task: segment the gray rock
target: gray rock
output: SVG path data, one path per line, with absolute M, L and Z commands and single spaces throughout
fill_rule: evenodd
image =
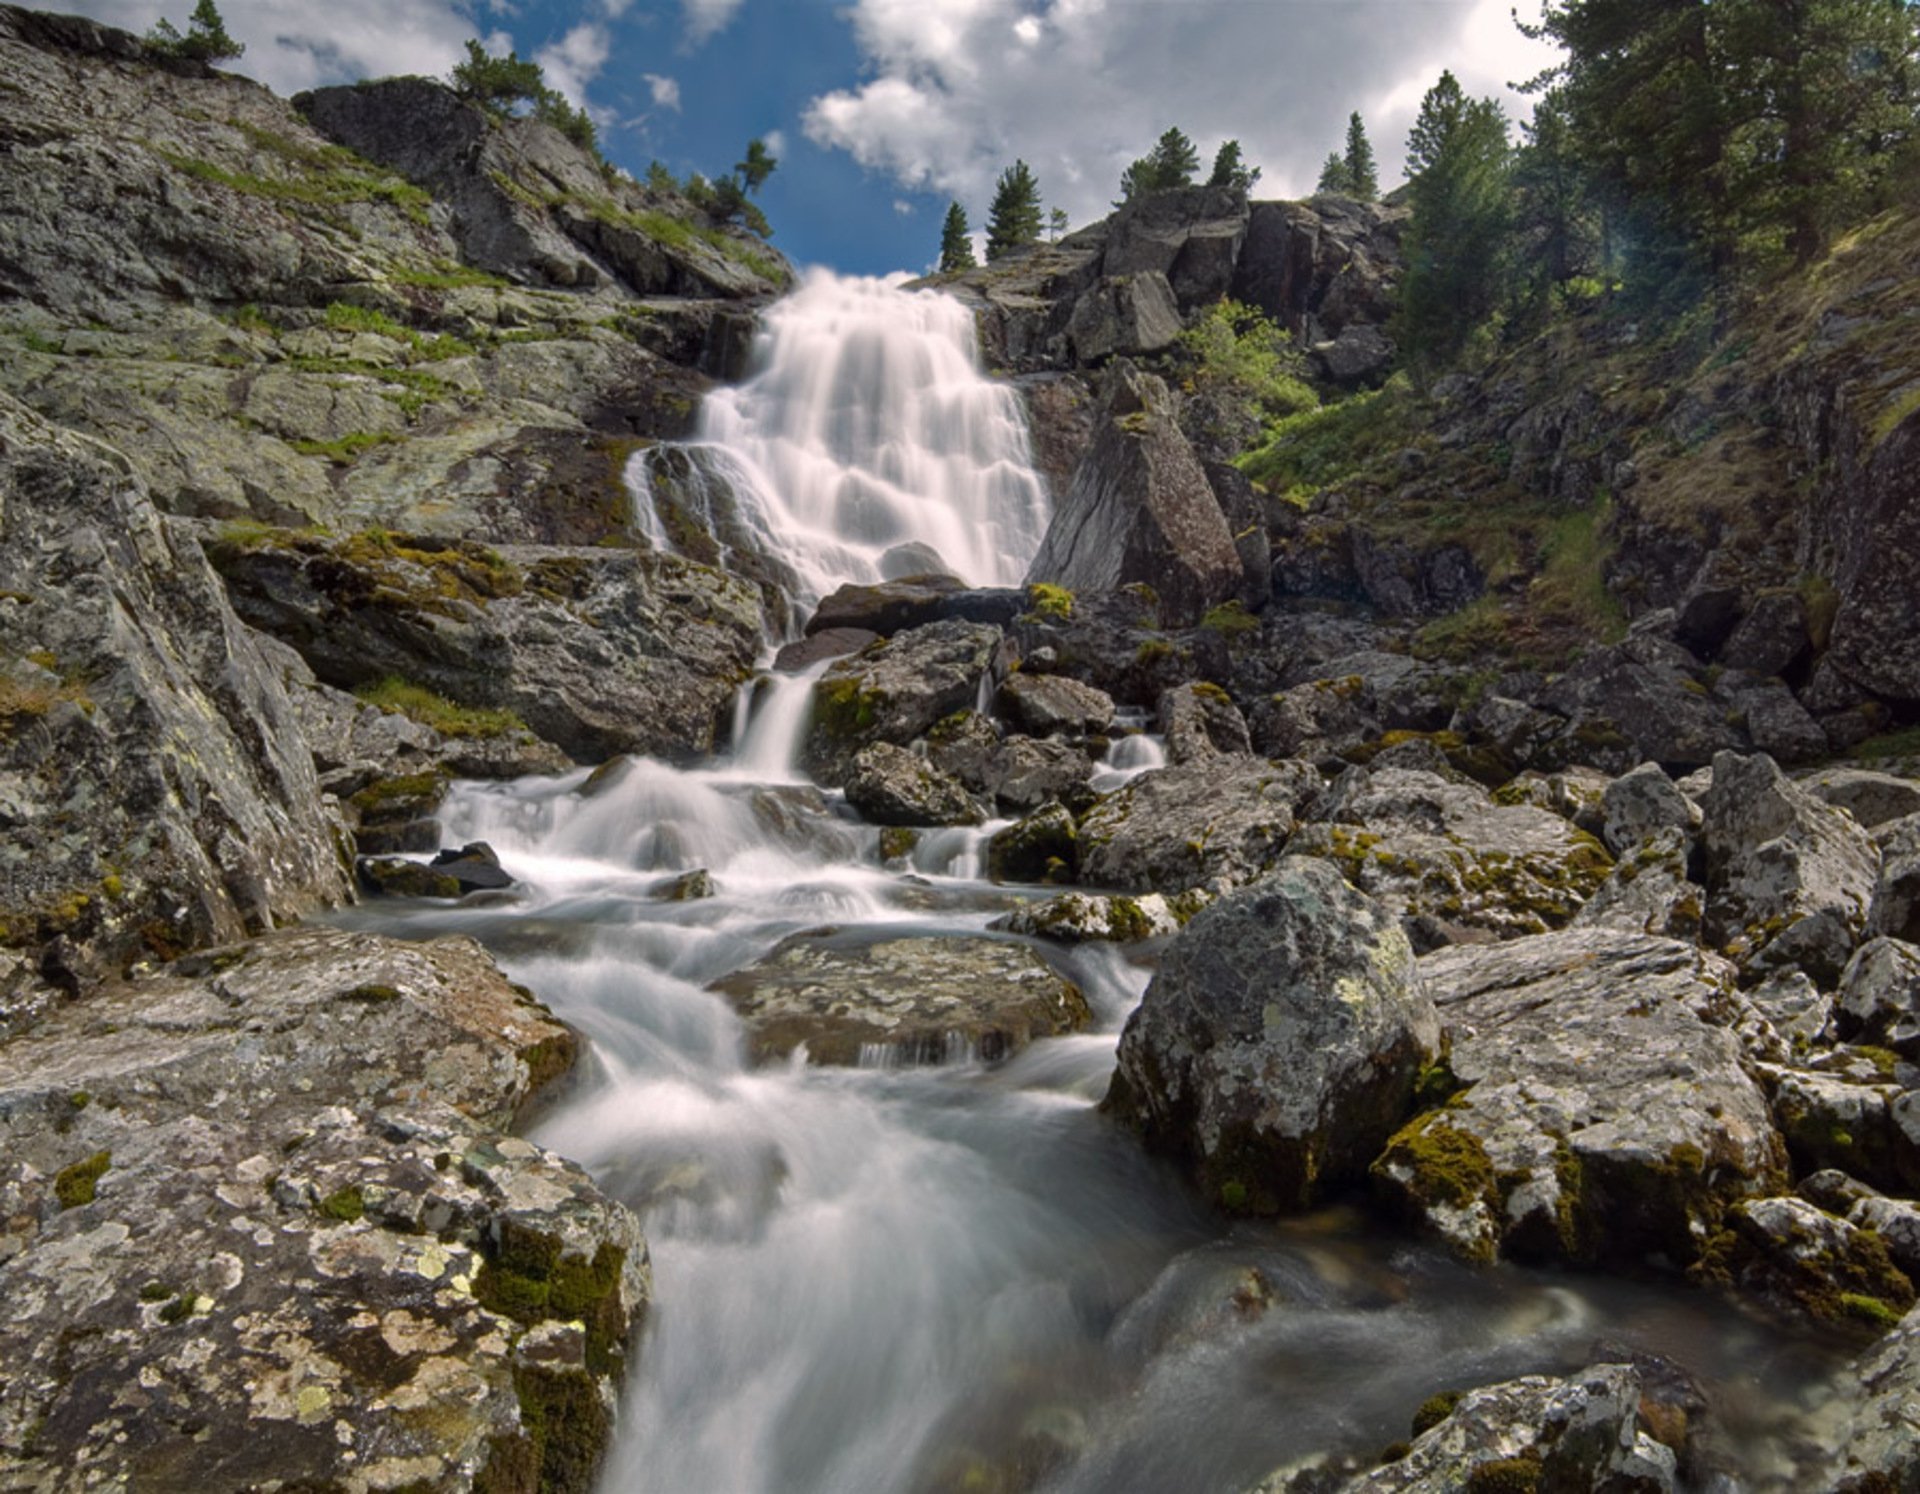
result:
M 1111 280 L 1153 273 L 1167 279 L 1183 311 L 1214 302 L 1228 294 L 1247 227 L 1249 211 L 1245 196 L 1228 188 L 1200 186 L 1146 194 L 1127 202 L 1107 221 L 1101 272 Z
M 1720 680 L 1716 692 L 1731 704 L 1754 750 L 1768 754 L 1780 762 L 1792 764 L 1814 762 L 1826 758 L 1831 750 L 1827 733 L 1781 680 L 1729 673 Z
M 1062 734 L 1078 737 L 1105 732 L 1112 722 L 1115 708 L 1112 698 L 1103 691 L 1065 676 L 1034 674 L 1017 671 L 1009 675 L 996 694 L 997 712 L 1018 730 L 1040 737 Z
M 1848 1223 L 1858 1230 L 1871 1232 L 1881 1240 L 1893 1265 L 1912 1279 L 1920 1276 L 1920 1207 L 1906 1200 L 1873 1195 L 1858 1199 L 1845 1214 Z
M 1149 990 L 1122 1033 L 1116 1075 L 1102 1108 L 1141 1135 L 1151 1148 L 1183 1157 L 1209 1195 L 1231 1210 L 1263 1213 L 1300 1210 L 1358 1176 L 1410 1106 L 1417 1074 L 1437 1049 L 1439 1031 L 1433 1008 L 1415 976 L 1412 951 L 1391 915 L 1354 890 L 1324 863 L 1288 857 L 1272 875 L 1206 908 L 1168 947 Z
M 991 793 L 994 780 L 991 768 L 1002 742 L 1001 731 L 991 719 L 977 711 L 967 710 L 955 713 L 936 722 L 925 734 L 929 760 L 943 772 L 950 774 L 976 793 Z
M 1711 762 L 1716 753 L 1743 745 L 1739 731 L 1726 720 L 1726 705 L 1716 702 L 1698 681 L 1699 661 L 1677 645 L 1650 637 L 1636 637 L 1581 657 L 1542 696 L 1538 704 L 1567 718 L 1570 724 L 1563 742 L 1569 759 L 1620 771 L 1649 759 L 1671 769 L 1696 766 Z
M 1901 1490 L 1910 1487 L 1914 1469 L 1920 1468 L 1920 1310 L 1909 1311 L 1894 1330 L 1849 1366 L 1836 1398 L 1839 1416 L 1827 1442 L 1833 1458 L 1820 1487 L 1870 1489 L 1876 1476 L 1880 1487 Z
M 812 715 L 802 749 L 803 766 L 819 781 L 834 786 L 844 781 L 859 748 L 875 741 L 905 746 L 950 715 L 975 705 L 984 683 L 990 688 L 1006 676 L 1009 659 L 1000 629 L 990 625 L 949 621 L 909 629 L 854 656 L 835 661 L 815 684 Z
M 1294 828 L 1294 812 L 1302 795 L 1318 787 L 1318 777 L 1302 764 L 1275 765 L 1260 758 L 1217 758 L 1147 772 L 1096 805 L 1081 819 L 1081 880 L 1089 886 L 1168 894 L 1194 887 L 1228 888 L 1252 881 L 1279 857 Z
M 1252 752 L 1249 732 L 1245 719 L 1224 690 L 1207 683 L 1190 683 L 1162 693 L 1156 709 L 1158 729 L 1166 740 L 1170 761 L 1176 765 L 1217 756 L 1246 756 Z
M 341 823 L 322 807 L 310 749 L 274 667 L 230 609 L 224 590 L 179 522 L 162 518 L 118 452 L 46 422 L 0 394 L 0 696 L 5 696 L 0 738 L 8 832 L 0 857 L 6 914 L 0 940 L 32 962 L 0 988 L 0 1030 L 48 984 L 69 991 L 135 961 L 171 955 L 269 928 L 351 897 Z
M 1733 1202 L 1777 1188 L 1786 1156 L 1763 1093 L 1744 1068 L 1741 1043 L 1730 1029 L 1747 1017 L 1726 963 L 1679 942 L 1609 930 L 1579 929 L 1492 945 L 1447 947 L 1421 958 L 1420 973 L 1440 1011 L 1460 1092 L 1445 1107 L 1419 1117 L 1394 1138 L 1373 1168 L 1377 1183 L 1450 1247 L 1471 1258 L 1634 1260 L 1657 1254 L 1679 1264 L 1692 1261 Z
M 799 673 L 814 664 L 855 653 L 880 640 L 880 635 L 871 631 L 855 628 L 829 628 L 781 646 L 772 662 L 773 671 L 780 673 Z
M 1681 829 L 1656 830 L 1627 850 L 1571 921 L 1571 928 L 1611 928 L 1690 941 L 1698 940 L 1702 926 L 1706 890 L 1688 879 L 1688 841 Z
M 762 1063 L 783 1059 L 804 1045 L 808 1061 L 815 1064 L 934 1064 L 974 1058 L 991 1062 L 1009 1057 L 1035 1038 L 1077 1031 L 1092 1018 L 1080 989 L 1054 972 L 1027 945 L 977 937 L 903 938 L 864 944 L 835 941 L 829 933 L 793 935 L 759 963 L 727 976 L 712 987 L 732 1002 L 747 1025 L 751 1056 Z
M 1338 337 L 1312 346 L 1310 355 L 1321 377 L 1332 383 L 1349 388 L 1375 384 L 1385 379 L 1392 369 L 1396 352 L 1395 345 L 1379 327 L 1364 324 L 1345 327 Z
M 1747 970 L 1760 971 L 1798 966 L 1822 982 L 1836 979 L 1863 933 L 1879 867 L 1878 848 L 1850 816 L 1825 804 L 1788 781 L 1769 757 L 1721 753 L 1713 761 L 1713 782 L 1703 801 L 1708 880 L 1707 935 Z
M 804 626 L 809 637 L 829 630 L 862 630 L 884 636 L 935 622 L 955 620 L 1006 626 L 1026 607 L 1025 595 L 1019 588 L 975 589 L 953 576 L 923 574 L 871 584 L 844 584 L 822 600 Z
M 1056 801 L 1077 812 L 1089 807 L 1095 797 L 1090 782 L 1095 766 L 1085 752 L 1058 739 L 1040 740 L 1016 735 L 995 749 L 983 772 L 983 791 L 989 793 L 1002 810 L 1019 813 Z
M 1068 892 L 1034 903 L 1027 903 L 996 921 L 989 927 L 1017 934 L 1048 938 L 1070 944 L 1092 941 L 1128 943 L 1175 934 L 1211 899 L 1204 893 L 1192 891 L 1167 898 L 1152 892 L 1137 898 Z
M 1860 1082 L 1850 1074 L 1766 1067 L 1757 1069 L 1771 1090 L 1774 1114 L 1795 1166 L 1804 1173 L 1836 1169 L 1880 1186 L 1901 1187 L 1911 1150 L 1893 1122 L 1892 1107 L 1902 1091 L 1892 1082 Z M 1876 1081 L 1881 1077 L 1866 1065 Z
M 1147 271 L 1121 279 L 1106 279 L 1084 293 L 1073 308 L 1065 333 L 1077 364 L 1094 365 L 1116 355 L 1135 356 L 1157 352 L 1173 344 L 1183 328 L 1172 290 L 1163 274 Z
M 1602 840 L 1617 857 L 1657 830 L 1674 828 L 1691 835 L 1701 827 L 1701 810 L 1678 789 L 1657 763 L 1645 763 L 1609 784 L 1602 797 Z
M 962 784 L 910 750 L 885 742 L 874 742 L 855 753 L 844 785 L 849 804 L 874 824 L 904 826 L 977 825 L 986 817 Z
M 1072 815 L 1063 807 L 1053 803 L 995 834 L 989 841 L 987 851 L 988 876 L 995 882 L 1029 883 L 1073 881 L 1078 861 L 1077 831 Z
M 1844 1041 L 1884 1047 L 1912 1060 L 1920 1060 L 1920 948 L 1895 938 L 1879 937 L 1862 944 L 1842 972 L 1833 1008 L 1833 1028 Z
M 1820 991 L 1816 983 L 1801 970 L 1781 970 L 1773 973 L 1746 993 L 1753 1007 L 1781 1037 L 1792 1053 L 1803 1053 L 1821 1039 L 1831 1016 L 1833 999 Z
M 1742 1201 L 1731 1210 L 1729 1235 L 1722 1243 L 1718 1265 L 1738 1287 L 1779 1307 L 1829 1321 L 1890 1320 L 1914 1305 L 1914 1290 L 1908 1278 L 1891 1261 L 1878 1234 L 1824 1212 L 1802 1198 L 1772 1197 Z
M 1863 827 L 1873 830 L 1888 823 L 1920 812 L 1920 781 L 1888 773 L 1852 767 L 1837 767 L 1824 769 L 1799 779 L 1800 786 L 1830 805 L 1848 810 Z
M 1352 321 L 1384 325 L 1393 310 L 1400 260 L 1400 237 L 1408 216 L 1404 208 L 1323 196 L 1304 202 L 1254 202 L 1231 294 L 1237 299 L 1256 306 L 1297 337 L 1310 342 L 1337 335 Z
M 1920 943 L 1920 813 L 1883 824 L 1875 834 L 1882 860 L 1869 915 L 1869 932 Z
M 1106 406 L 1091 448 L 1066 495 L 1060 501 L 1026 579 L 1060 585 L 1076 593 L 1114 590 L 1134 582 L 1148 583 L 1157 594 L 1165 622 L 1192 625 L 1209 608 L 1237 594 L 1243 569 L 1233 539 L 1204 473 L 1174 419 L 1170 396 L 1160 380 L 1123 365 L 1112 374 Z
M 0 1404 L 0 1481 L 22 1490 L 104 1486 L 239 1489 L 299 1476 L 347 1487 L 499 1487 L 502 1476 L 583 1489 L 608 1438 L 624 1359 L 651 1287 L 639 1225 L 571 1164 L 505 1131 L 516 1112 L 573 1060 L 575 1036 L 512 987 L 472 941 L 408 942 L 309 928 L 194 957 L 56 1012 L 0 1052 L 0 1346 L 10 1381 Z
M 1796 592 L 1768 592 L 1757 597 L 1744 619 L 1737 625 L 1719 655 L 1726 667 L 1764 676 L 1782 675 L 1811 648 L 1804 603 Z

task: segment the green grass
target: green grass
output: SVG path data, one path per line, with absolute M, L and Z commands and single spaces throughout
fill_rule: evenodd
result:
M 1347 479 L 1405 442 L 1408 433 L 1407 397 L 1392 381 L 1382 390 L 1358 394 L 1337 403 L 1293 415 L 1276 422 L 1267 444 L 1240 457 L 1238 464 L 1250 479 L 1277 495 L 1297 502 L 1327 486 Z
M 299 176 L 273 177 L 228 170 L 213 163 L 156 145 L 149 148 L 178 171 L 192 179 L 265 200 L 325 209 L 361 202 L 385 202 L 399 209 L 416 222 L 424 225 L 432 199 L 428 193 L 397 177 L 378 173 L 363 163 L 326 169 L 307 169 Z
M 447 737 L 460 738 L 493 736 L 526 731 L 525 723 L 511 710 L 472 707 L 460 705 L 426 688 L 392 675 L 376 683 L 362 686 L 354 693 L 362 700 L 384 711 L 401 714 L 430 727 Z
M 1852 755 L 1863 760 L 1876 761 L 1920 756 L 1920 726 L 1914 726 L 1874 736 L 1860 743 L 1853 751 Z
M 404 342 L 411 336 L 408 330 L 380 311 L 347 303 L 334 302 L 327 306 L 324 315 L 325 326 L 330 330 L 361 333 L 373 333 Z
M 330 441 L 296 439 L 287 443 L 297 452 L 303 455 L 322 457 L 336 465 L 349 465 L 366 451 L 400 440 L 395 432 L 352 432 Z
M 1569 625 L 1600 641 L 1612 642 L 1625 634 L 1626 611 L 1605 583 L 1605 566 L 1614 548 L 1604 535 L 1613 508 L 1609 500 L 1568 512 L 1549 520 L 1538 534 L 1539 572 L 1529 587 L 1529 606 L 1544 622 Z
M 394 283 L 405 287 L 435 290 L 481 287 L 501 289 L 511 288 L 512 282 L 499 275 L 449 261 L 441 261 L 434 269 L 403 267 L 390 272 L 389 279 Z

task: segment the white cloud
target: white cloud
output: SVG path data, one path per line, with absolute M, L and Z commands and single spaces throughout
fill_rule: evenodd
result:
M 600 24 L 589 22 L 578 25 L 563 35 L 559 42 L 540 49 L 534 59 L 542 67 L 548 84 L 577 106 L 584 106 L 586 88 L 603 70 L 611 51 L 611 41 L 606 28 Z
M 769 152 L 777 158 L 785 154 L 787 147 L 787 142 L 783 132 L 777 129 L 768 131 L 761 137 Z
M 1450 66 L 1470 92 L 1496 94 L 1545 65 L 1552 55 L 1513 27 L 1509 0 L 1190 0 L 1178 5 L 1082 0 L 854 0 L 848 15 L 870 77 L 813 99 L 803 116 L 808 136 L 901 185 L 957 197 L 982 222 L 997 174 L 1017 156 L 1032 166 L 1046 199 L 1081 224 L 1106 212 L 1122 171 L 1170 125 L 1180 125 L 1201 148 L 1203 171 L 1220 141 L 1237 137 L 1251 163 L 1263 168 L 1262 194 L 1299 195 L 1311 190 L 1324 155 L 1341 144 L 1349 111 L 1363 113 L 1388 185 L 1396 181 L 1420 96 Z
M 464 55 L 462 44 L 479 30 L 471 13 L 451 0 L 331 0 L 323 7 L 306 0 L 248 0 L 223 7 L 227 30 L 248 49 L 243 57 L 225 66 L 252 77 L 283 94 L 364 77 L 411 73 L 443 77 Z M 192 6 L 181 0 L 51 0 L 48 7 L 81 14 L 143 34 L 165 13 L 177 23 Z
M 689 47 L 696 47 L 710 39 L 726 27 L 740 8 L 744 0 L 682 0 L 686 32 L 686 42 Z
M 653 104 L 657 107 L 677 111 L 681 109 L 681 92 L 679 83 L 671 77 L 646 72 L 641 76 L 648 86 Z
M 916 210 L 914 204 L 904 199 L 895 199 L 892 204 L 895 214 L 903 217 L 912 216 Z

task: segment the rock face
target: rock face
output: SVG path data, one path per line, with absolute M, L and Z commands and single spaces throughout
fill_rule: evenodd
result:
M 57 1012 L 0 1054 L 0 1350 L 10 1381 L 0 1397 L 0 1482 L 28 1490 L 100 1485 L 240 1490 L 299 1475 L 336 1486 L 586 1490 L 609 1434 L 621 1365 L 650 1290 L 646 1251 L 635 1220 L 565 1161 L 503 1133 L 517 1111 L 573 1060 L 575 1036 L 512 987 L 470 940 L 410 944 L 329 930 L 302 930 L 190 959 Z
M 1078 987 L 1056 974 L 1025 945 L 982 938 L 903 939 L 860 945 L 835 944 L 828 935 L 807 933 L 791 937 L 762 962 L 723 978 L 713 988 L 731 1000 L 748 1026 L 750 1052 L 757 1063 L 783 1058 L 804 1044 L 809 1062 L 820 1064 L 928 1064 L 976 1058 L 991 1062 L 1009 1057 L 1035 1038 L 1076 1031 L 1089 1023 L 1092 1015 Z
M 1243 569 L 1234 542 L 1205 474 L 1175 422 L 1167 389 L 1156 377 L 1122 366 L 1113 375 L 1103 419 L 1064 499 L 1059 503 L 1028 574 L 1029 583 L 1048 582 L 1075 591 L 1109 591 L 1139 581 L 1154 587 L 1166 622 L 1191 625 L 1209 608 L 1238 594 Z
M 1157 1150 L 1180 1156 L 1193 1168 L 1206 1192 L 1230 1209 L 1267 1213 L 1300 1210 L 1361 1173 L 1411 1105 L 1417 1075 L 1438 1049 L 1439 1023 L 1415 972 L 1412 950 L 1391 915 L 1355 891 L 1324 863 L 1288 857 L 1271 876 L 1208 907 L 1169 945 L 1153 983 L 1123 1032 L 1115 1078 L 1103 1107 Z
M 1317 776 L 1303 764 L 1276 765 L 1254 757 L 1218 757 L 1145 773 L 1089 810 L 1080 823 L 1080 876 L 1086 885 L 1134 891 L 1170 893 L 1201 886 L 1232 887 L 1252 881 L 1281 855 L 1294 828 L 1294 810 L 1302 795 L 1318 785 Z
M 1419 973 L 1442 1015 L 1459 1093 L 1396 1134 L 1373 1168 L 1376 1181 L 1427 1227 L 1469 1258 L 1634 1259 L 1657 1252 L 1678 1263 L 1693 1262 L 1733 1204 L 1779 1183 L 1786 1156 L 1763 1093 L 1743 1067 L 1741 1043 L 1729 1029 L 1746 1016 L 1727 965 L 1683 943 L 1610 930 L 1581 929 L 1489 946 L 1453 946 L 1422 958 Z
M 342 829 L 321 806 L 310 753 L 274 671 L 190 537 L 158 513 L 118 452 L 55 427 L 0 395 L 0 753 L 4 754 L 7 835 L 0 862 L 7 888 L 0 980 L 0 1029 L 36 986 L 71 990 L 140 959 L 167 956 L 265 929 L 350 897 Z
M 240 530 L 208 546 L 242 617 L 297 649 L 322 681 L 344 689 L 394 676 L 471 707 L 512 711 L 543 738 L 583 763 L 631 751 L 684 760 L 713 750 L 720 722 L 761 644 L 759 598 L 747 584 L 691 562 L 649 552 L 553 547 L 487 547 L 469 542 L 387 533 L 333 540 L 289 532 Z

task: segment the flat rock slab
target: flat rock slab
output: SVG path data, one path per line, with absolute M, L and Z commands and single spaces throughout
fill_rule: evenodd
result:
M 1632 1259 L 1659 1252 L 1680 1265 L 1693 1261 L 1730 1207 L 1745 1197 L 1776 1191 L 1787 1159 L 1764 1093 L 1742 1064 L 1742 1046 L 1733 1029 L 1751 1016 L 1727 963 L 1679 941 L 1592 927 L 1487 946 L 1452 946 L 1423 957 L 1419 966 L 1451 1043 L 1451 1068 L 1463 1088 L 1447 1104 L 1416 1119 L 1393 1140 L 1373 1169 L 1377 1181 L 1455 1249 L 1472 1258 Z
M 1168 894 L 1203 886 L 1223 889 L 1252 882 L 1281 856 L 1294 829 L 1294 809 L 1305 794 L 1320 787 L 1318 775 L 1305 763 L 1275 764 L 1259 758 L 1221 756 L 1145 773 L 1091 809 L 1080 822 L 1081 880 L 1089 886 Z
M 580 1169 L 504 1131 L 517 1109 L 573 1059 L 575 1036 L 506 980 L 476 943 L 459 938 L 414 945 L 358 933 L 308 928 L 197 957 L 62 1008 L 0 1050 L 0 1456 L 0 1488 L 34 1490 L 115 1487 L 216 1491 L 261 1488 L 291 1475 L 338 1490 L 495 1487 L 585 1490 L 609 1431 L 620 1363 L 649 1291 L 646 1248 L 633 1215 L 600 1194 Z
M 850 1065 L 862 1062 L 933 1063 L 976 1056 L 992 1062 L 1012 1055 L 1035 1038 L 1079 1031 L 1092 1021 L 1082 992 L 1021 943 L 981 938 L 905 938 L 860 945 L 836 944 L 828 932 L 793 935 L 761 962 L 724 978 L 711 987 L 732 1001 L 748 1026 L 750 1054 L 757 1063 L 783 1058 L 803 1046 L 814 1064 Z

